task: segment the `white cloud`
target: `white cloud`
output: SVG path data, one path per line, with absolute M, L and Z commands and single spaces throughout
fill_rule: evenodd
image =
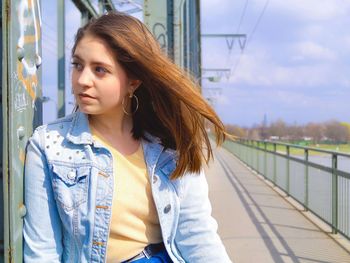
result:
M 266 86 L 275 87 L 276 89 L 293 86 L 306 88 L 307 87 L 315 87 L 330 84 L 337 84 L 337 77 L 332 64 L 318 63 L 303 65 L 282 65 L 275 62 L 265 53 L 261 51 L 253 54 L 246 54 L 242 56 L 241 61 L 233 77 L 229 80 L 233 83 L 238 83 L 259 86 Z
M 342 0 L 285 0 L 281 1 L 277 0 L 278 1 L 271 1 L 269 6 L 269 10 L 282 14 L 288 14 L 296 17 L 296 18 L 304 20 L 321 21 L 329 20 L 339 18 L 339 16 L 345 16 L 349 13 L 350 7 L 350 1 Z M 265 2 L 265 0 L 255 0 L 255 3 L 261 4 Z
M 332 60 L 336 59 L 337 56 L 334 51 L 315 42 L 309 41 L 305 41 L 303 42 L 299 42 L 295 44 L 293 48 L 298 57 L 301 57 L 306 60 Z

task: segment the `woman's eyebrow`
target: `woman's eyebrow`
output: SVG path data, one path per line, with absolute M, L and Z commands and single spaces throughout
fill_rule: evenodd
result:
M 98 61 L 98 60 L 96 61 L 91 61 L 90 64 L 95 65 L 102 65 L 108 67 L 113 68 L 113 65 L 110 64 L 102 61 Z M 72 59 L 76 59 L 82 61 L 84 61 L 80 56 L 75 54 L 75 55 L 72 56 Z

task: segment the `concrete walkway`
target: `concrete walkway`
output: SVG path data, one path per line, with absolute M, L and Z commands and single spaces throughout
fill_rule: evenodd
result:
M 261 179 L 247 168 L 235 157 L 224 149 L 220 148 L 215 151 L 215 161 L 211 163 L 207 171 L 207 177 L 209 185 L 209 193 L 213 208 L 213 215 L 219 223 L 219 232 L 231 259 L 235 263 L 301 262 L 344 263 L 350 263 L 350 253 L 309 220 Z

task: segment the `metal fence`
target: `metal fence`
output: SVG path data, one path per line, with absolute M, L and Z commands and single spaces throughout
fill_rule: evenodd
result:
M 324 150 L 283 143 L 259 141 L 247 140 L 240 140 L 238 141 L 226 140 L 223 146 L 226 148 L 251 168 L 280 188 L 288 195 L 292 197 L 310 211 L 332 227 L 332 233 L 339 232 L 350 240 L 350 154 Z

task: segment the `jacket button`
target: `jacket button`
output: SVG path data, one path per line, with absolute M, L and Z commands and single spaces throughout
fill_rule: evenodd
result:
M 167 214 L 171 209 L 171 205 L 169 203 L 166 207 L 165 205 L 164 212 L 165 213 Z
M 72 180 L 75 179 L 76 175 L 75 171 L 70 171 L 67 176 L 69 177 L 67 178 Z
M 154 184 L 158 181 L 158 177 L 156 176 L 154 176 L 153 179 L 153 184 Z

